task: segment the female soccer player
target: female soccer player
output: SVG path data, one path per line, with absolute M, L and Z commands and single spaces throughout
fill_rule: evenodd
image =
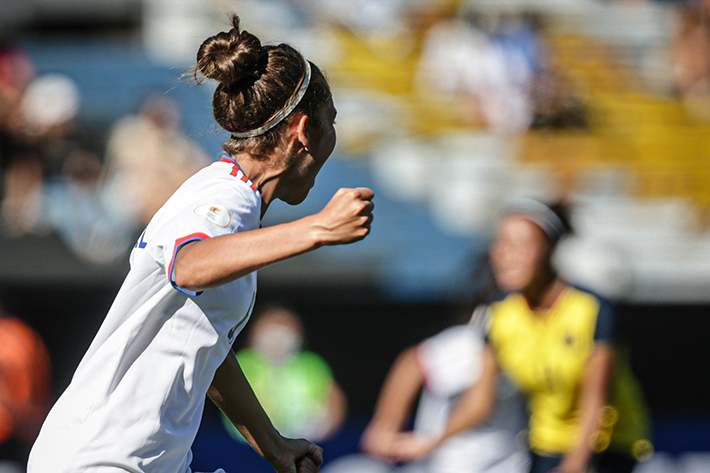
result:
M 69 385 L 48 416 L 30 457 L 28 473 L 101 472 L 190 473 L 191 446 L 198 429 L 207 394 L 278 473 L 316 472 L 322 461 L 322 448 L 306 440 L 283 438 L 274 428 L 250 388 L 230 347 L 250 316 L 256 293 L 256 270 L 270 264 L 323 246 L 349 243 L 360 240 L 370 232 L 373 192 L 365 188 L 339 190 L 321 212 L 286 224 L 260 229 L 260 220 L 275 198 L 296 205 L 305 199 L 319 171 L 335 147 L 335 111 L 329 86 L 320 70 L 289 45 L 263 46 L 257 37 L 239 29 L 239 18 L 233 15 L 231 30 L 207 38 L 199 48 L 195 74 L 219 81 L 212 101 L 216 122 L 232 134 L 224 146 L 226 154 L 187 180 L 154 216 L 131 252 L 131 269 L 110 310 Z
M 447 438 L 486 419 L 493 406 L 498 370 L 502 369 L 527 395 L 529 411 L 529 446 L 531 453 L 531 473 L 583 473 L 592 463 L 598 472 L 628 473 L 634 468 L 635 460 L 649 444 L 645 440 L 647 424 L 640 394 L 627 366 L 614 351 L 614 323 L 611 305 L 600 297 L 571 285 L 559 277 L 553 268 L 552 255 L 558 241 L 571 230 L 562 206 L 551 206 L 527 199 L 511 207 L 498 224 L 496 239 L 491 250 L 491 258 L 496 282 L 508 295 L 490 306 L 490 324 L 483 356 L 483 372 L 478 383 L 467 391 L 453 411 L 443 435 L 439 438 L 403 437 L 399 446 L 401 457 L 414 458 L 425 455 Z

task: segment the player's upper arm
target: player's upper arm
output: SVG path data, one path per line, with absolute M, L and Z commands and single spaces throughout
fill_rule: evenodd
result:
M 189 284 L 181 281 L 187 274 L 181 261 L 185 253 L 194 250 L 197 245 L 206 240 L 258 227 L 260 215 L 257 206 L 238 206 L 238 198 L 228 195 L 223 199 L 200 199 L 184 207 L 182 211 L 176 214 L 157 228 L 151 250 L 156 260 L 164 266 L 170 283 L 175 289 L 190 295 L 199 294 Z M 226 192 L 218 189 L 218 195 Z
M 600 344 L 613 345 L 617 334 L 617 326 L 616 313 L 612 304 L 608 301 L 604 299 L 599 299 L 599 310 L 597 316 L 594 334 L 594 340 L 595 344 Z

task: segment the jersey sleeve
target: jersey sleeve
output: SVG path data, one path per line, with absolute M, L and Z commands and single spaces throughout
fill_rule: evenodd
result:
M 612 344 L 616 336 L 616 314 L 613 305 L 608 301 L 604 299 L 599 300 L 600 305 L 594 333 L 594 339 L 595 343 Z
M 440 333 L 421 342 L 416 348 L 416 357 L 424 379 L 425 386 L 430 393 L 438 397 L 448 398 L 461 392 L 479 379 L 481 371 L 481 360 L 482 338 L 467 326 L 456 326 L 445 330 Z
M 199 295 L 199 292 L 192 292 L 178 286 L 174 280 L 174 261 L 179 250 L 188 243 L 247 230 L 258 227 L 259 211 L 247 201 L 241 202 L 239 198 L 224 192 L 215 192 L 216 197 L 197 198 L 192 200 L 170 216 L 154 229 L 148 228 L 153 231 L 147 237 L 147 246 L 156 261 L 165 268 L 166 276 L 173 287 L 177 290 L 191 296 Z

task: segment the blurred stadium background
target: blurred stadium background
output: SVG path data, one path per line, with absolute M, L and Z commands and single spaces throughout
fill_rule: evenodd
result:
M 167 99 L 182 117 L 178 130 L 209 159 L 217 158 L 226 135 L 215 129 L 210 110 L 211 85 L 194 86 L 184 82 L 201 39 L 227 27 L 227 11 L 239 13 L 243 26 L 268 42 L 289 41 L 325 70 L 333 86 L 338 115 L 339 144 L 309 198 L 297 208 L 274 204 L 264 224 L 273 224 L 319 210 L 339 186 L 369 186 L 376 190 L 376 218 L 370 238 L 353 246 L 324 249 L 260 271 L 260 300 L 285 299 L 298 308 L 305 322 L 309 347 L 326 358 L 350 400 L 348 423 L 339 436 L 325 444 L 329 460 L 354 450 L 390 364 L 401 349 L 450 324 L 475 281 L 475 261 L 486 249 L 495 215 L 508 198 L 519 196 L 569 200 L 577 233 L 559 252 L 562 273 L 619 301 L 635 367 L 653 414 L 656 455 L 642 467 L 644 472 L 710 472 L 710 352 L 707 348 L 710 329 L 710 2 L 585 0 L 0 0 L 0 74 L 5 91 L 30 89 L 32 79 L 51 78 L 47 87 L 20 105 L 45 131 L 35 131 L 35 139 L 53 143 L 34 165 L 2 155 L 3 230 L 0 242 L 0 299 L 5 309 L 27 321 L 45 340 L 52 359 L 54 396 L 62 392 L 127 271 L 127 256 L 141 219 L 104 218 L 112 212 L 125 217 L 124 203 L 140 197 L 106 191 L 118 121 L 136 115 L 149 96 Z M 194 469 L 239 468 L 257 460 L 225 435 L 214 411 L 208 409 L 195 449 Z M 45 130 L 64 120 L 72 122 L 58 139 Z M 6 114 L 0 113 L 4 134 L 16 133 Z

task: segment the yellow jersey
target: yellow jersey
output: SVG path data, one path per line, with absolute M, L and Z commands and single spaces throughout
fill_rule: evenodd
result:
M 529 442 L 531 450 L 539 454 L 558 455 L 571 450 L 577 442 L 579 431 L 578 403 L 580 390 L 588 360 L 596 344 L 613 343 L 614 331 L 614 316 L 612 306 L 602 298 L 576 287 L 567 286 L 548 309 L 533 311 L 522 293 L 512 293 L 490 306 L 490 323 L 487 339 L 494 349 L 499 365 L 527 396 L 530 417 L 529 426 Z M 600 429 L 594 439 L 594 450 L 599 451 L 609 448 L 638 457 L 642 454 L 634 451 L 646 445 L 648 423 L 639 389 L 624 358 L 616 354 L 607 406 L 603 409 Z

